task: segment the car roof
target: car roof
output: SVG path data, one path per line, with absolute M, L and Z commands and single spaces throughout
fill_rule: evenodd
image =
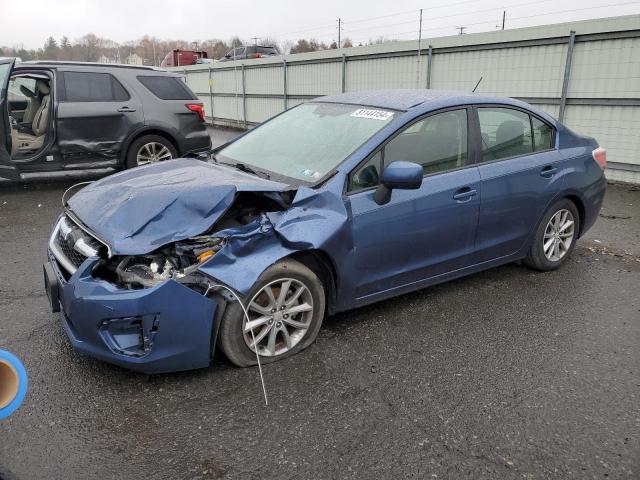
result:
M 119 68 L 136 69 L 158 71 L 165 71 L 164 69 L 152 66 L 121 64 L 91 62 L 71 61 L 60 61 L 38 60 L 29 60 L 15 63 L 17 67 L 25 65 L 28 66 L 46 66 L 50 67 L 65 66 L 76 66 L 100 68 Z
M 443 104 L 448 102 L 452 105 L 468 103 L 505 103 L 520 106 L 524 103 L 511 98 L 486 96 L 469 92 L 425 89 L 398 89 L 396 90 L 384 90 L 352 92 L 321 97 L 313 101 L 332 103 L 342 103 L 405 111 L 424 104 L 433 103 Z

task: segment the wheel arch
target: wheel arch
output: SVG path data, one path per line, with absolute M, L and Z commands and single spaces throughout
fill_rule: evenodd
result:
M 155 127 L 150 128 L 146 128 L 138 131 L 131 135 L 126 141 L 123 147 L 121 155 L 121 162 L 122 166 L 126 165 L 126 161 L 129 150 L 133 142 L 140 138 L 144 136 L 151 135 L 155 135 L 160 136 L 164 138 L 171 143 L 180 156 L 180 149 L 178 144 L 175 138 L 172 134 L 165 130 Z
M 337 289 L 337 273 L 335 264 L 329 255 L 325 251 L 318 249 L 312 249 L 310 250 L 298 251 L 286 257 L 297 261 L 301 263 L 311 270 L 319 277 L 325 288 L 326 298 L 326 313 L 330 314 L 334 313 L 334 308 L 336 303 Z
M 578 239 L 582 236 L 584 229 L 585 217 L 586 213 L 584 204 L 582 199 L 578 195 L 572 194 L 568 194 L 562 197 L 568 199 L 575 205 L 580 217 L 579 222 Z

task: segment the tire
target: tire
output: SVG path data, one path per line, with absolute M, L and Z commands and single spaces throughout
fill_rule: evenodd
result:
M 568 199 L 561 199 L 549 208 L 542 219 L 536 231 L 528 253 L 524 260 L 525 265 L 540 271 L 548 271 L 557 269 L 568 259 L 575 246 L 580 228 L 580 218 L 579 213 L 574 203 Z
M 256 353 L 252 347 L 254 338 L 257 342 L 261 363 L 269 363 L 281 360 L 296 354 L 310 345 L 316 338 L 324 317 L 325 307 L 325 291 L 322 283 L 315 273 L 301 263 L 291 259 L 284 259 L 274 264 L 262 273 L 243 302 L 247 308 L 251 321 L 255 322 L 252 337 L 250 328 L 244 332 L 246 320 L 241 306 L 236 302 L 229 304 L 222 318 L 219 335 L 219 344 L 223 352 L 231 362 L 240 367 L 256 365 Z M 294 302 L 283 310 L 276 310 L 282 288 L 289 285 L 283 304 Z M 269 300 L 268 289 L 272 289 L 273 299 Z M 285 318 L 286 312 L 297 311 Z M 299 293 L 298 289 L 302 286 L 307 289 Z M 305 310 L 311 303 L 311 311 Z M 271 345 L 270 341 L 272 335 L 275 339 Z M 268 347 L 274 346 L 273 353 Z M 296 298 L 291 300 L 297 292 Z M 260 311 L 254 309 L 259 307 Z
M 153 163 L 160 161 L 169 160 L 177 157 L 177 152 L 172 142 L 164 137 L 157 135 L 145 135 L 134 140 L 127 151 L 126 164 L 127 169 L 132 168 L 146 164 Z M 142 163 L 144 157 L 150 158 L 146 163 Z

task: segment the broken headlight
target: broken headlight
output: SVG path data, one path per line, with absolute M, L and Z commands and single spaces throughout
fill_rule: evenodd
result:
M 181 279 L 196 271 L 199 265 L 215 255 L 224 246 L 224 239 L 219 237 L 199 236 L 178 242 L 164 247 L 150 254 L 138 255 L 116 256 L 104 262 L 94 271 L 94 275 L 112 282 L 127 289 L 136 289 L 152 287 L 168 279 Z

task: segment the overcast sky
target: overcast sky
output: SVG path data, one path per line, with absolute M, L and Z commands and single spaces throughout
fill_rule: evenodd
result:
M 30 0 L 26 2 L 3 0 L 0 21 L 0 46 L 35 48 L 41 47 L 48 35 L 58 39 L 64 35 L 73 40 L 89 32 L 119 42 L 136 39 L 146 34 L 160 38 L 191 40 L 217 38 L 228 39 L 235 34 L 248 41 L 253 37 L 273 37 L 280 41 L 304 37 L 329 42 L 337 38 L 337 17 L 344 19 L 343 38 L 348 37 L 356 43 L 383 36 L 392 39 L 417 39 L 419 9 L 424 8 L 423 33 L 424 38 L 456 34 L 456 26 L 467 26 L 468 33 L 495 29 L 501 22 L 503 8 L 507 11 L 506 27 L 511 28 L 576 20 L 640 13 L 640 1 L 620 0 L 451 0 L 406 0 L 392 2 L 388 0 L 321 0 L 312 2 L 301 0 L 233 1 L 181 0 Z

